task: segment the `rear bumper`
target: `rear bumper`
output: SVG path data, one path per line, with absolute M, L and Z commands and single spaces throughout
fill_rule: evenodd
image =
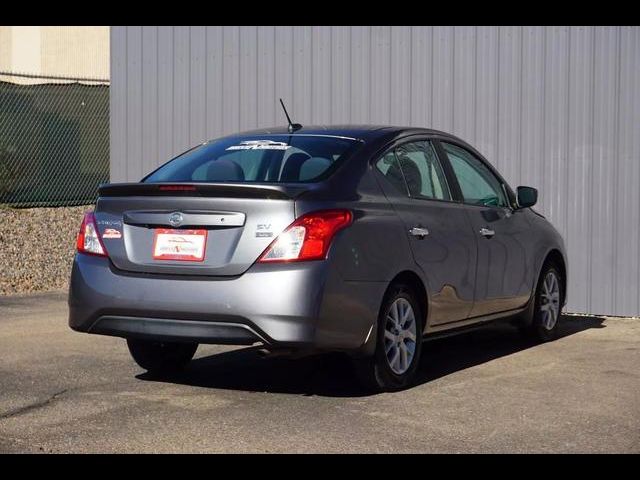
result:
M 353 350 L 362 347 L 376 317 L 385 285 L 377 282 L 344 282 L 328 261 L 285 264 L 255 265 L 239 277 L 207 277 L 136 274 L 119 271 L 105 258 L 76 254 L 73 266 L 69 291 L 69 325 L 73 330 L 90 333 L 171 341 L 191 341 L 199 343 L 250 345 L 258 342 L 272 348 L 328 349 Z
M 247 325 L 215 322 L 176 320 L 170 319 L 103 315 L 86 331 L 89 333 L 164 341 L 225 344 L 236 345 L 252 345 L 256 343 L 267 343 L 264 338 Z

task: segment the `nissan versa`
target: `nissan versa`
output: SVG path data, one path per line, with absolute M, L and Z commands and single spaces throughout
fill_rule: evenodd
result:
M 418 364 L 424 339 L 498 319 L 507 319 L 540 342 L 554 338 L 565 297 L 567 274 L 565 246 L 560 235 L 544 217 L 531 208 L 537 201 L 537 190 L 519 186 L 515 192 L 476 149 L 452 135 L 433 130 L 382 126 L 304 127 L 290 124 L 288 128 L 253 131 L 206 142 L 167 162 L 139 182 L 101 185 L 94 213 L 86 213 L 79 232 L 69 291 L 70 325 L 76 331 L 125 337 L 133 359 L 144 369 L 157 372 L 182 367 L 191 360 L 199 344 L 262 345 L 265 350 L 299 355 L 313 352 L 348 351 L 364 384 L 375 390 L 395 390 L 409 386 Z

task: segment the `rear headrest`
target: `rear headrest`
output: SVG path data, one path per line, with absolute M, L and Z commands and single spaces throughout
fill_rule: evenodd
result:
M 385 175 L 389 180 L 390 182 L 403 190 L 407 187 L 404 187 L 405 183 L 403 174 L 397 161 L 393 161 L 387 171 Z
M 207 181 L 244 181 L 245 177 L 244 172 L 240 166 L 231 160 L 222 159 L 213 161 L 207 170 Z
M 403 153 L 399 153 L 398 159 L 410 193 L 415 194 L 419 194 L 422 189 L 422 181 L 420 169 L 416 163 L 407 155 Z
M 294 182 L 299 180 L 301 167 L 304 162 L 310 158 L 308 154 L 301 152 L 290 154 L 283 167 L 280 180 L 283 181 L 290 181 Z
M 416 163 L 404 153 L 398 153 L 397 156 L 398 161 L 391 164 L 385 175 L 394 185 L 398 186 L 406 184 L 411 194 L 420 194 L 422 187 L 422 182 L 421 173 Z
M 314 178 L 318 176 L 324 172 L 330 167 L 332 162 L 328 159 L 323 157 L 311 157 L 304 162 L 300 168 L 299 179 L 301 181 L 309 180 Z

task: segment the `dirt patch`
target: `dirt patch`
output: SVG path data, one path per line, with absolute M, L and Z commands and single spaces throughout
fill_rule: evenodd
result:
M 88 206 L 45 208 L 21 209 L 0 208 L 0 295 L 28 292 L 43 291 L 67 288 L 75 247 L 75 240 L 84 212 L 94 209 L 92 205 Z

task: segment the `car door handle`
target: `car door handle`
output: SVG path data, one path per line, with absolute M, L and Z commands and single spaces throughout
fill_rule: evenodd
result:
M 428 229 L 421 227 L 414 227 L 409 230 L 410 234 L 417 237 L 422 238 L 423 238 L 428 235 L 429 235 L 429 233 Z
M 487 238 L 490 238 L 494 236 L 495 235 L 495 231 L 491 229 L 485 228 L 484 227 L 479 230 L 479 233 L 483 236 Z

